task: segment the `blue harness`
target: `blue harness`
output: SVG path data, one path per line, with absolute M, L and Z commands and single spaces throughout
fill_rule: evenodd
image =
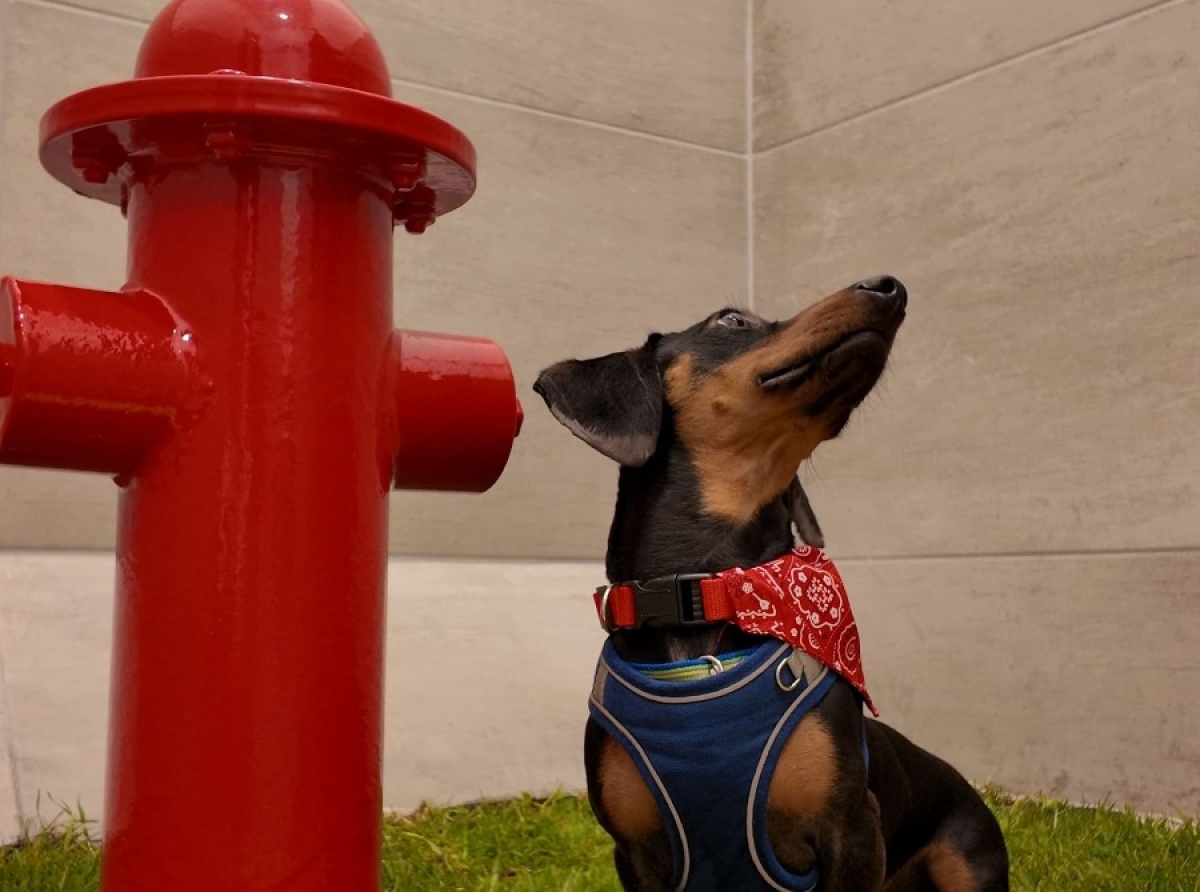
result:
M 766 808 L 768 789 L 782 748 L 799 721 L 819 703 L 838 676 L 811 660 L 796 673 L 792 647 L 772 640 L 744 653 L 744 658 L 732 668 L 690 681 L 661 680 L 645 674 L 705 663 L 701 661 L 649 666 L 625 662 L 608 640 L 601 654 L 589 707 L 591 715 L 631 756 L 656 800 L 667 827 L 673 859 L 672 887 L 679 892 L 813 892 L 819 879 L 816 866 L 801 876 L 788 871 L 777 861 L 767 837 Z

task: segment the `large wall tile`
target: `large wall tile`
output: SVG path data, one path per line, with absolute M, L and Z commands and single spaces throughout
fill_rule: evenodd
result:
M 481 160 L 479 192 L 472 202 L 418 238 L 400 237 L 397 246 L 397 320 L 400 325 L 483 335 L 499 340 L 514 363 L 527 419 L 509 467 L 493 491 L 483 496 L 404 494 L 393 497 L 393 545 L 404 552 L 471 555 L 599 556 L 603 551 L 616 485 L 616 466 L 588 448 L 556 423 L 530 388 L 539 369 L 562 358 L 592 356 L 641 344 L 649 330 L 684 327 L 727 302 L 746 300 L 744 163 L 737 159 L 418 90 L 404 90 L 405 96 L 463 127 L 477 142 Z
M 746 148 L 746 0 L 693 0 L 685 5 L 612 0 L 601 3 L 564 3 L 551 0 L 465 0 L 449 3 L 435 0 L 347 0 L 372 29 L 383 49 L 393 77 L 565 115 L 739 152 Z M 73 5 L 148 21 L 165 5 L 164 0 L 71 0 Z M 131 65 L 133 56 L 113 56 Z
M 55 5 L 87 11 L 92 11 L 135 22 L 147 23 L 157 15 L 172 0 L 51 0 Z M 127 61 L 127 71 L 132 72 L 133 66 L 133 56 L 125 57 Z
M 396 77 L 636 130 L 740 152 L 746 147 L 746 44 L 747 12 L 745 0 L 694 0 L 684 5 L 611 0 L 601 3 L 562 3 L 549 0 L 468 0 L 456 3 L 422 0 L 400 4 L 387 0 L 359 0 L 356 7 L 376 31 Z
M 402 559 L 391 562 L 384 760 L 384 801 L 387 807 L 409 812 L 422 802 L 453 803 L 528 793 L 543 795 L 558 789 L 579 790 L 584 786 L 582 740 L 592 676 L 603 639 L 589 595 L 604 571 L 599 563 L 459 562 Z M 507 631 L 497 632 L 498 610 L 505 612 Z
M 14 782 L 15 768 L 11 760 L 10 729 L 6 706 L 0 705 L 0 741 L 5 747 L 0 753 L 0 843 L 16 839 L 21 836 L 25 829 L 25 823 L 22 818 Z
M 1103 800 L 1161 814 L 1200 816 L 1200 664 L 1196 658 L 1195 630 L 1200 627 L 1200 552 L 1174 554 L 931 560 L 849 560 L 840 563 L 861 629 L 866 677 L 882 718 L 977 781 L 994 781 L 1013 793 L 1045 792 L 1074 801 L 1095 803 Z
M 897 341 L 892 369 L 841 440 L 817 450 L 811 495 L 832 545 L 851 555 L 914 555 L 1195 547 L 1200 541 L 1200 307 L 1195 297 L 1200 258 L 1200 136 L 1193 111 L 1200 84 L 1200 2 L 1182 3 L 765 154 L 755 163 L 758 306 L 778 315 L 868 273 L 890 271 L 910 284 L 910 316 Z
M 0 844 L 18 837 L 24 829 L 20 805 L 16 788 L 17 768 L 13 760 L 15 730 L 10 715 L 4 667 L 4 650 L 0 643 Z M 4 572 L 0 569 L 0 580 Z
M 0 553 L 0 648 L 11 731 L 22 814 L 27 820 L 52 819 L 59 813 L 57 803 L 82 807 L 87 816 L 98 819 L 102 812 L 111 643 L 114 566 L 110 555 Z
M 0 466 L 0 547 L 37 549 L 46 548 L 91 548 L 108 550 L 115 547 L 117 499 L 117 488 L 111 480 L 104 476 Z
M 1009 4 L 972 0 L 933 5 L 916 0 L 807 0 L 754 0 L 754 119 L 756 148 L 769 147 L 1050 43 L 1140 9 L 1156 5 L 1154 0 L 1071 0 L 1053 3 L 1025 0 Z
M 7 48 L 4 88 L 3 166 L 0 170 L 0 198 L 5 216 L 0 223 L 0 271 L 32 278 L 42 278 L 99 288 L 121 285 L 126 261 L 125 223 L 116 207 L 79 197 L 45 173 L 37 158 L 39 121 L 47 109 L 56 102 L 82 89 L 127 78 L 140 38 L 142 27 L 65 9 L 13 1 L 4 38 Z

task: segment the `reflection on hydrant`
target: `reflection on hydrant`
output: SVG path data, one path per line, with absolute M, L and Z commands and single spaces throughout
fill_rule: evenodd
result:
M 506 356 L 487 340 L 392 330 L 392 226 L 418 232 L 466 201 L 474 191 L 474 150 L 450 124 L 391 99 L 388 71 L 372 34 L 339 0 L 176 0 L 149 26 L 133 80 L 83 91 L 51 107 L 42 122 L 41 160 L 51 175 L 81 194 L 120 206 L 129 223 L 128 281 L 118 293 L 7 279 L 0 286 L 0 462 L 108 473 L 121 487 L 103 882 L 106 892 L 368 891 L 378 888 L 382 672 L 387 494 L 393 488 L 483 491 L 504 469 L 522 418 Z

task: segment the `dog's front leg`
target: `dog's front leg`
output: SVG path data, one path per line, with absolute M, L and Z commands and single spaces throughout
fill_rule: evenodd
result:
M 669 881 L 669 865 L 666 873 L 663 872 L 661 860 L 662 849 L 624 842 L 617 839 L 614 851 L 614 862 L 618 878 L 624 892 L 675 892 Z M 667 844 L 664 837 L 663 845 Z
M 657 804 L 633 762 L 621 747 L 594 721 L 588 720 L 585 738 L 585 765 L 589 801 L 597 820 L 615 841 L 614 864 L 624 892 L 672 892 L 671 880 L 672 866 L 670 846 Z
M 885 846 L 874 797 L 865 790 L 861 805 L 839 814 L 826 813 L 814 818 L 801 818 L 793 815 L 773 814 L 768 815 L 768 827 L 772 846 L 781 864 L 793 873 L 805 874 L 815 866 L 819 870 L 821 892 L 876 892 L 882 888 L 885 872 Z
M 801 720 L 783 748 L 769 789 L 767 826 L 770 843 L 779 862 L 792 873 L 803 874 L 817 867 L 821 892 L 874 892 L 882 888 L 886 867 L 886 852 L 877 800 L 867 787 L 867 772 L 861 748 L 863 720 L 855 699 L 842 687 L 835 689 L 821 707 Z

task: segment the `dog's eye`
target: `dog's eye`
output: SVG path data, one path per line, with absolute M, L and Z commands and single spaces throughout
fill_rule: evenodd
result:
M 743 329 L 752 327 L 752 322 L 740 313 L 733 311 L 725 312 L 715 320 L 715 324 L 724 327 Z

